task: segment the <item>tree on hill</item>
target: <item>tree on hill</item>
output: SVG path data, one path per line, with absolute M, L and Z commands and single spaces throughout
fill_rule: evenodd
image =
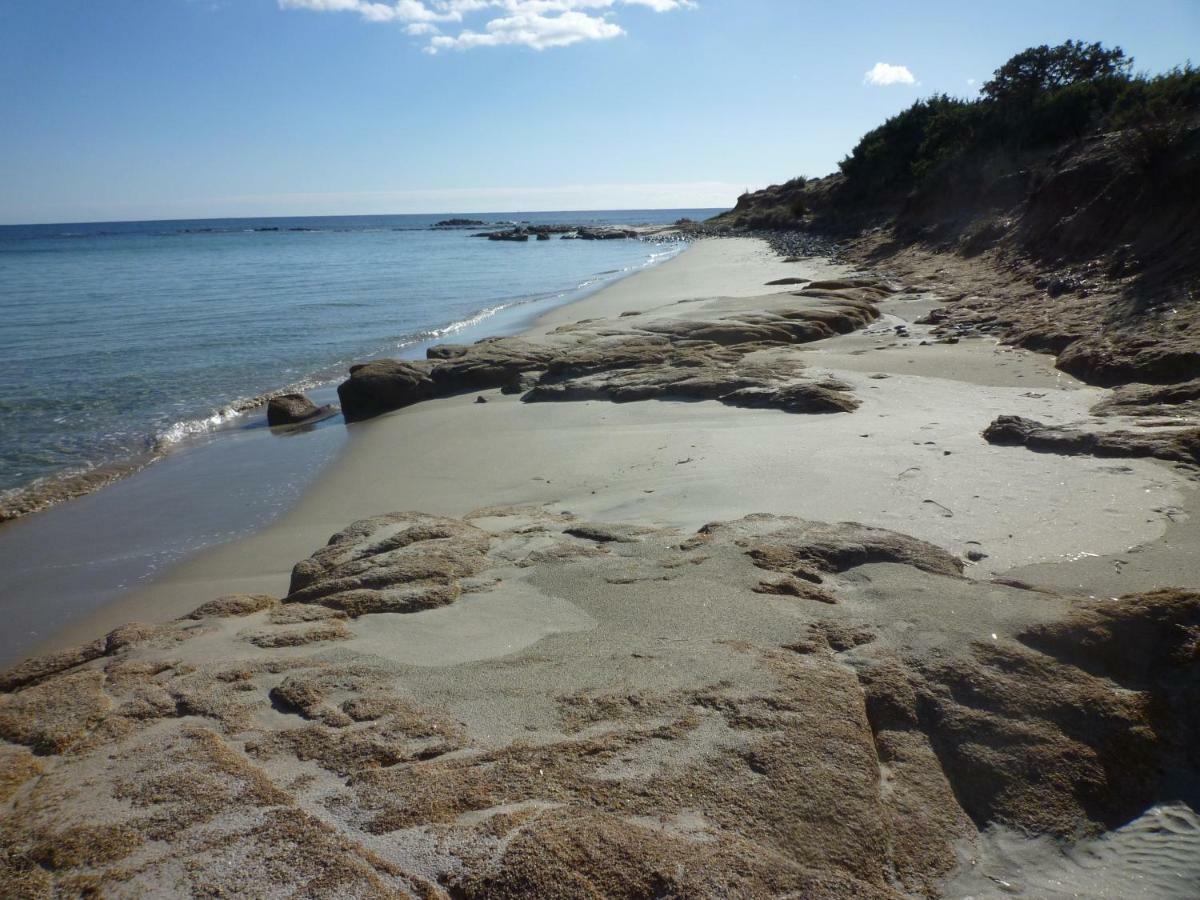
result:
M 1105 48 L 1098 42 L 1089 44 L 1079 41 L 1068 41 L 1055 47 L 1045 45 L 1027 49 L 1011 58 L 994 72 L 992 79 L 983 85 L 982 92 L 986 99 L 996 102 L 1026 101 L 1040 94 L 1072 85 L 1117 76 L 1127 77 L 1134 60 L 1119 47 Z

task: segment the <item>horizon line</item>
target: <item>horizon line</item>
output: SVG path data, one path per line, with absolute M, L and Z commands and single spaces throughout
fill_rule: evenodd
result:
M 628 212 L 640 211 L 653 212 L 699 210 L 720 210 L 733 208 L 722 206 L 667 206 L 663 207 L 592 207 L 569 209 L 531 209 L 509 210 L 443 211 L 392 213 L 368 213 L 273 215 L 250 216 L 246 215 L 163 218 L 108 219 L 64 221 L 0 222 L 0 228 L 39 227 L 52 226 L 154 223 L 224 221 L 249 221 L 333 218 L 349 219 L 359 218 L 441 216 L 452 217 L 563 213 Z

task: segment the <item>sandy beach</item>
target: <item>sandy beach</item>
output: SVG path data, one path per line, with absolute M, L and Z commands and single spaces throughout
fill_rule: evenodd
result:
M 546 315 L 511 348 L 591 359 L 592 350 L 635 347 L 647 359 L 615 374 L 572 361 L 522 395 L 494 388 L 421 402 L 351 426 L 347 449 L 268 529 L 198 556 L 59 634 L 45 656 L 9 671 L 0 708 L 0 796 L 22 843 L 56 854 L 50 867 L 9 866 L 10 885 L 131 885 L 140 891 L 276 889 L 281 884 L 345 896 L 502 897 L 608 895 L 999 896 L 1001 882 L 1048 897 L 1065 878 L 1089 896 L 1185 896 L 1199 876 L 1200 821 L 1160 784 L 1181 746 L 1160 712 L 1191 700 L 1168 685 L 1181 648 L 1135 670 L 1118 648 L 1146 640 L 1147 614 L 1163 647 L 1186 647 L 1164 612 L 1198 582 L 1195 467 L 1158 460 L 1050 453 L 986 442 L 980 434 L 1001 415 L 1072 429 L 1119 427 L 1092 410 L 1111 393 L 1054 370 L 1051 358 L 978 337 L 942 341 L 922 319 L 956 288 L 932 278 L 906 285 L 818 257 L 787 263 L 756 238 L 700 241 L 677 258 Z M 675 368 L 742 386 L 715 399 L 608 401 L 633 388 L 650 396 Z M 860 321 L 835 336 L 802 342 L 697 337 Z M 821 400 L 825 413 L 752 407 Z
M 248 539 L 203 554 L 61 634 L 44 650 L 79 642 L 128 621 L 166 621 L 227 592 L 283 594 L 292 566 L 351 521 L 402 509 L 457 517 L 481 506 L 536 503 L 591 519 L 694 530 L 709 521 L 762 512 L 832 521 L 858 521 L 906 532 L 961 554 L 972 546 L 984 547 L 989 557 L 967 573 L 982 580 L 1018 567 L 1035 566 L 1057 584 L 1113 595 L 1174 584 L 1184 569 L 1200 574 L 1200 560 L 1143 549 L 1178 531 L 1183 507 L 1194 508 L 1197 483 L 1152 461 L 1069 458 L 989 446 L 978 435 L 999 414 L 1018 414 L 1057 424 L 1088 422 L 1090 408 L 1106 394 L 1054 369 L 1049 357 L 983 340 L 921 346 L 930 329 L 912 325 L 908 338 L 896 339 L 894 325 L 913 322 L 938 305 L 937 285 L 913 296 L 888 302 L 882 318 L 864 331 L 798 348 L 808 366 L 850 382 L 865 405 L 851 416 L 794 417 L 767 410 L 730 410 L 711 403 L 527 404 L 497 391 L 462 396 L 407 408 L 350 427 L 351 444 L 334 466 L 279 521 Z M 848 269 L 819 258 L 786 264 L 760 240 L 739 238 L 699 242 L 680 257 L 543 317 L 529 333 L 534 338 L 583 319 L 615 319 L 628 312 L 662 317 L 749 305 L 769 291 L 787 297 L 787 287 L 764 287 L 768 281 L 801 276 L 813 280 L 843 276 Z M 1157 558 L 1154 566 L 1114 566 L 1094 560 L 1120 557 L 1134 547 Z M 1070 573 L 1079 569 L 1100 580 L 1093 589 Z

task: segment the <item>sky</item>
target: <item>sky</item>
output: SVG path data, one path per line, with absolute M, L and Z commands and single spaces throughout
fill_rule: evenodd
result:
M 1006 0 L 994 3 L 796 0 L 0 0 L 0 224 L 218 217 L 731 206 L 739 193 L 800 175 L 827 175 L 865 132 L 920 97 L 942 92 L 969 97 L 1006 58 L 1029 46 L 1078 38 L 1123 46 L 1144 72 L 1184 63 L 1200 49 L 1200 0 Z

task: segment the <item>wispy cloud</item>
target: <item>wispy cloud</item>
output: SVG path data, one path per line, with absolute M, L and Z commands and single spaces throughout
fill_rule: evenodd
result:
M 409 35 L 429 38 L 424 51 L 434 54 L 442 50 L 463 50 L 517 44 L 539 50 L 584 42 L 612 39 L 626 33 L 614 19 L 617 7 L 639 6 L 661 13 L 697 7 L 695 0 L 277 0 L 282 9 L 357 13 L 364 21 L 402 24 Z M 468 19 L 478 20 L 479 26 L 468 27 Z
M 899 84 L 910 85 L 917 83 L 913 73 L 905 66 L 891 64 L 883 62 L 877 62 L 871 69 L 864 74 L 864 84 L 875 86 L 887 86 Z

